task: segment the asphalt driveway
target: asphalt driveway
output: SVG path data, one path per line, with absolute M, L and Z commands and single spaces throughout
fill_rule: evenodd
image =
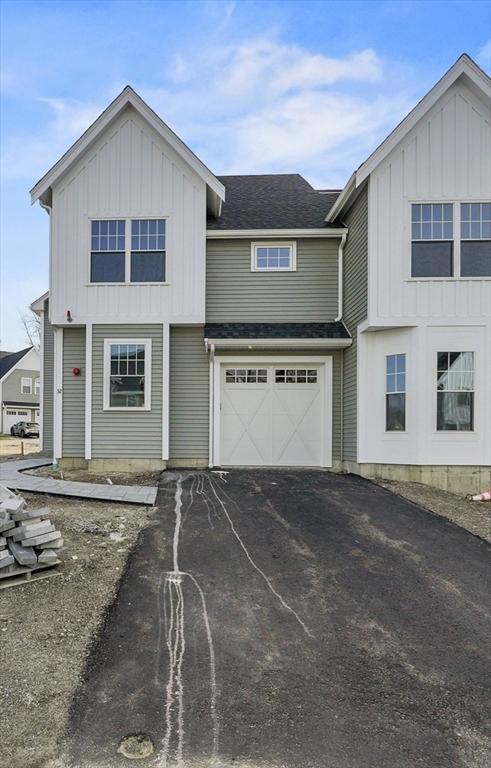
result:
M 124 736 L 142 734 L 154 744 L 154 753 L 137 764 L 185 768 L 484 768 L 491 758 L 490 742 L 484 726 L 491 701 L 489 687 L 489 546 L 471 534 L 360 478 L 313 471 L 234 471 L 227 473 L 164 473 L 154 523 L 141 534 L 115 601 L 90 656 L 87 673 L 73 706 L 64 762 L 84 768 L 131 765 L 117 749 Z

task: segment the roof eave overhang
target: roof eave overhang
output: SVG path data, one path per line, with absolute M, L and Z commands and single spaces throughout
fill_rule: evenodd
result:
M 335 228 L 300 228 L 296 229 L 292 228 L 276 229 L 223 229 L 219 230 L 211 229 L 207 229 L 206 235 L 208 239 L 252 238 L 281 238 L 285 237 L 294 238 L 300 237 L 304 238 L 313 237 L 338 238 L 347 232 L 347 228 L 343 227 Z
M 106 128 L 129 106 L 133 107 L 189 165 L 205 182 L 213 197 L 222 202 L 225 198 L 225 187 L 207 167 L 138 95 L 130 86 L 126 86 L 123 90 L 95 121 L 42 178 L 37 183 L 30 192 L 32 204 L 37 201 L 46 202 L 46 198 L 55 182 L 70 169 L 77 160 L 91 145 Z M 213 200 L 212 210 L 216 210 L 221 205 Z
M 49 296 L 49 290 L 43 294 L 43 295 L 39 297 L 30 304 L 30 308 L 34 313 L 38 314 L 44 310 L 44 303 Z
M 340 349 L 348 347 L 353 343 L 351 338 L 336 339 L 330 338 L 299 338 L 289 337 L 260 339 L 246 338 L 239 339 L 235 338 L 211 338 L 205 338 L 205 344 L 207 348 L 212 345 L 217 349 L 222 348 L 246 349 L 275 348 L 285 347 L 286 348 L 306 348 Z

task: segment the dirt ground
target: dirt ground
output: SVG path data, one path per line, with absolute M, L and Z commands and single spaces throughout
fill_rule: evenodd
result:
M 47 477 L 59 480 L 75 481 L 106 484 L 109 478 L 113 484 L 122 485 L 153 486 L 157 486 L 161 471 L 151 472 L 130 473 L 112 472 L 101 474 L 91 473 L 83 469 L 57 470 L 53 470 L 51 466 L 45 466 L 34 470 L 30 470 L 27 474 L 38 475 L 43 477 Z
M 35 454 L 39 452 L 39 440 L 34 438 L 24 439 L 7 435 L 0 435 L 0 457 L 3 459 L 9 457 L 17 457 Z
M 79 681 L 91 640 L 102 620 L 105 610 L 112 601 L 129 553 L 152 511 L 149 507 L 74 500 L 24 493 L 29 509 L 48 505 L 51 519 L 62 532 L 65 546 L 59 575 L 34 583 L 0 590 L 0 707 L 2 714 L 0 764 L 13 768 L 63 768 L 57 761 L 57 742 L 63 735 L 73 694 Z
M 491 502 L 472 502 L 455 494 L 418 483 L 410 482 L 401 482 L 385 480 L 379 480 L 378 484 L 434 513 L 451 521 L 477 536 L 491 543 Z

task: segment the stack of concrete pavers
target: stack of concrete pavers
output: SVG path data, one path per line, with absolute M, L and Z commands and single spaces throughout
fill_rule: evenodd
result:
M 25 500 L 19 497 L 13 496 L 0 501 L 0 575 L 15 575 L 15 572 L 28 568 L 33 570 L 40 566 L 57 565 L 60 561 L 59 556 L 63 546 L 63 540 L 61 534 L 49 520 L 49 509 L 44 507 L 27 511 Z

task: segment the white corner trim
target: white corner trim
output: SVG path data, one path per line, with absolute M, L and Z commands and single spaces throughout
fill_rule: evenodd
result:
M 215 349 L 213 344 L 209 345 L 208 344 L 207 340 L 205 340 L 205 347 L 208 352 L 208 345 L 210 350 L 209 367 L 209 466 L 214 467 L 214 386 L 214 372 L 215 354 L 214 356 Z
M 62 424 L 63 402 L 63 328 L 54 328 L 54 382 L 53 395 L 54 399 L 53 410 L 53 455 L 54 459 L 60 459 L 62 456 Z
M 149 338 L 104 338 L 103 390 L 103 411 L 142 412 L 151 410 L 151 386 L 152 364 L 152 340 Z M 144 407 L 118 407 L 110 406 L 110 348 L 111 344 L 128 345 L 145 345 L 145 375 L 144 394 Z
M 162 382 L 162 460 L 169 460 L 169 441 L 170 419 L 170 328 L 169 323 L 164 323 L 162 328 L 163 334 L 162 340 L 163 342 L 163 359 Z
M 264 242 L 258 241 L 251 241 L 251 272 L 265 273 L 288 272 L 292 272 L 296 271 L 296 260 L 297 254 L 296 241 L 268 241 Z M 263 247 L 270 248 L 277 247 L 290 248 L 290 266 L 286 267 L 258 267 L 256 255 L 257 253 L 257 249 Z
M 344 272 L 343 274 L 344 266 L 344 248 L 347 237 L 347 232 L 341 238 L 338 248 L 338 313 L 335 319 L 335 323 L 341 321 L 343 314 L 343 286 Z
M 248 238 L 299 238 L 315 238 L 324 237 L 326 238 L 339 237 L 348 230 L 345 226 L 337 228 L 318 228 L 290 229 L 252 229 L 206 230 L 207 239 L 225 239 Z
M 39 446 L 42 452 L 44 448 L 43 443 L 43 436 L 44 432 L 43 428 L 44 418 L 44 358 L 45 354 L 44 349 L 44 325 L 45 315 L 44 310 L 39 310 L 40 324 L 40 380 L 39 403 L 39 411 L 40 415 L 39 422 Z M 1 400 L 1 390 L 0 392 L 0 402 Z
M 85 371 L 85 459 L 90 460 L 92 457 L 92 344 L 93 332 L 92 323 L 86 323 L 86 348 Z

